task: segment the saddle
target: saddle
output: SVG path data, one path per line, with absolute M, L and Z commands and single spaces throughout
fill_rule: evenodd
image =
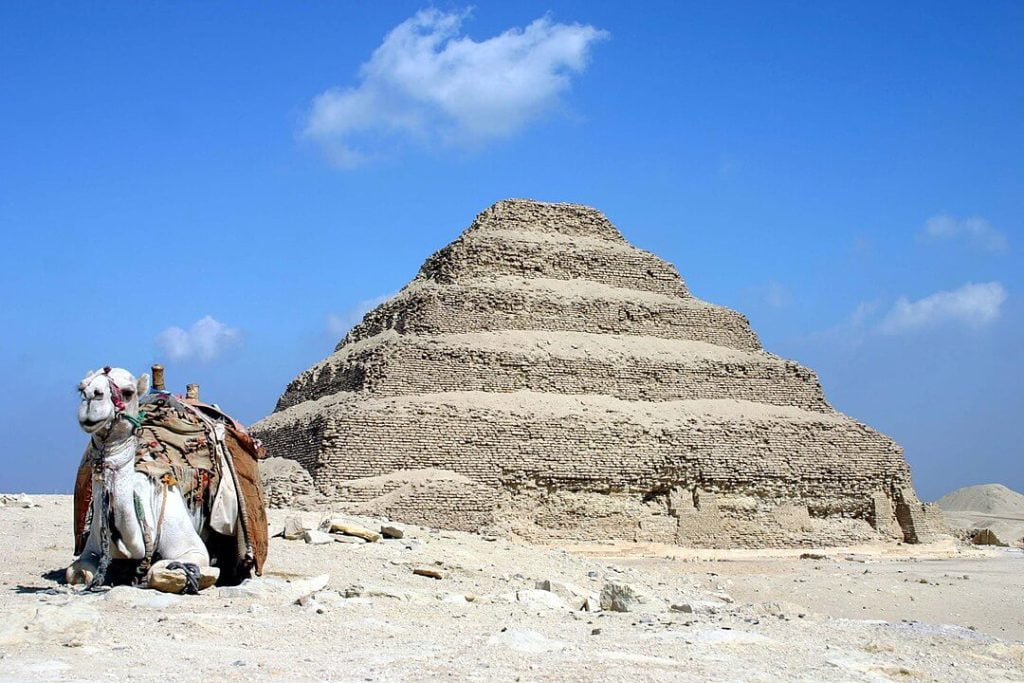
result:
M 221 581 L 234 583 L 254 574 L 261 575 L 268 548 L 268 529 L 258 461 L 266 456 L 262 446 L 251 437 L 242 425 L 213 405 L 158 392 L 143 397 L 140 402 L 140 425 L 136 432 L 135 470 L 151 478 L 157 486 L 177 486 L 214 562 L 221 570 Z M 92 493 L 92 470 L 88 447 L 77 472 L 74 500 L 75 553 L 80 554 L 84 548 L 90 522 Z

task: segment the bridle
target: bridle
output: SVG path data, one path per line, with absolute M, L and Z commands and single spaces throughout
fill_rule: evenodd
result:
M 91 439 L 94 449 L 101 457 L 106 449 L 102 444 L 118 421 L 123 419 L 133 426 L 133 432 L 141 426 L 144 415 L 141 411 L 137 415 L 132 415 L 126 412 L 127 406 L 123 391 L 110 375 L 112 369 L 109 365 L 103 368 L 102 374 L 107 381 L 110 392 L 110 398 L 116 410 L 105 426 L 93 434 Z M 91 402 L 99 398 L 95 396 L 90 397 L 83 390 L 83 399 L 88 406 Z M 99 443 L 96 442 L 99 436 Z

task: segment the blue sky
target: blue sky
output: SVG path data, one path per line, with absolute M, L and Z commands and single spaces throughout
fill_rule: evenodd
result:
M 36 3 L 0 4 L 0 226 L 5 244 L 0 256 L 0 369 L 9 384 L 0 401 L 5 446 L 0 491 L 68 491 L 84 440 L 74 421 L 76 383 L 87 370 L 110 363 L 140 372 L 162 359 L 174 386 L 197 380 L 205 394 L 248 422 L 267 414 L 291 377 L 331 351 L 341 330 L 370 302 L 403 286 L 428 255 L 454 238 L 486 205 L 509 196 L 584 203 L 603 209 L 632 242 L 675 263 L 696 295 L 747 313 L 768 350 L 815 368 L 835 406 L 896 438 L 905 448 L 922 498 L 933 498 L 957 486 L 996 481 L 1024 491 L 1024 267 L 1024 6 L 1019 3 L 699 3 L 520 2 L 476 5 L 408 3 Z

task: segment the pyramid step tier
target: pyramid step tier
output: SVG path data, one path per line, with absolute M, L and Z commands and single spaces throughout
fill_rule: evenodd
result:
M 626 243 L 586 237 L 572 237 L 554 233 L 491 229 L 468 232 L 432 256 L 423 264 L 418 277 L 446 284 L 457 283 L 465 279 L 483 276 L 504 276 L 566 280 L 587 280 L 612 286 L 681 297 L 690 295 L 675 266 L 654 255 Z
M 590 207 L 571 204 L 553 204 L 521 199 L 501 200 L 479 214 L 466 233 L 500 230 L 508 230 L 591 238 L 625 243 L 625 239 L 616 227 L 599 211 Z
M 334 396 L 302 403 L 263 419 L 252 428 L 271 454 L 297 459 L 308 469 L 322 492 L 331 492 L 346 481 L 401 470 L 432 468 L 451 471 L 491 487 L 513 491 L 533 487 L 572 491 L 646 493 L 677 486 L 752 496 L 756 499 L 802 501 L 818 514 L 863 514 L 873 495 L 909 485 L 909 471 L 895 442 L 846 416 L 736 400 L 648 402 L 625 401 L 603 396 L 571 396 L 524 392 L 502 394 L 466 391 L 383 398 Z
M 609 286 L 587 281 L 567 281 L 503 277 L 465 280 L 457 284 L 446 285 L 418 279 L 367 315 L 338 346 L 370 338 L 390 329 L 406 334 L 430 335 L 487 331 L 516 330 L 558 331 L 647 336 L 660 338 L 691 340 L 742 350 L 759 350 L 760 342 L 744 316 L 732 310 L 691 297 L 682 298 Z
M 606 394 L 620 399 L 655 401 L 732 398 L 823 411 L 831 410 L 815 374 L 802 366 L 759 351 L 740 351 L 694 341 L 568 332 L 503 331 L 423 336 L 401 335 L 391 331 L 346 346 L 295 379 L 278 402 L 277 410 L 339 392 L 363 392 L 377 396 L 458 391 L 514 392 L 523 390 L 568 394 Z

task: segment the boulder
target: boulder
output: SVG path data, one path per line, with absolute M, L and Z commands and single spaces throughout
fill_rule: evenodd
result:
M 304 596 L 323 590 L 331 577 L 327 573 L 313 577 L 288 581 L 263 577 L 250 578 L 235 586 L 226 586 L 218 589 L 217 596 L 221 598 L 247 598 L 282 604 L 292 604 Z
M 287 540 L 297 540 L 303 538 L 304 532 L 309 528 L 298 517 L 290 516 L 285 519 L 284 527 L 280 535 Z
M 530 609 L 549 609 L 566 610 L 570 608 L 558 595 L 546 590 L 530 589 L 516 591 L 516 602 Z
M 572 609 L 586 609 L 586 604 L 589 599 L 594 598 L 596 602 L 597 596 L 593 592 L 580 587 L 571 583 L 554 580 L 545 579 L 537 581 L 535 585 L 536 589 L 550 592 L 556 595 L 568 604 Z
M 337 533 L 361 538 L 369 542 L 375 542 L 379 540 L 381 536 L 377 533 L 370 530 L 352 521 L 341 518 L 326 519 L 321 525 L 321 530 L 333 533 Z
M 171 594 L 180 592 L 184 587 L 185 582 L 184 575 L 179 572 L 167 572 L 166 575 L 181 574 L 180 586 L 177 591 L 173 590 L 167 590 L 163 592 L 156 592 L 129 586 L 116 586 L 104 595 L 104 600 L 134 608 L 155 609 L 162 609 L 180 602 L 182 598 L 178 595 Z M 173 583 L 165 583 L 169 587 L 173 587 Z
M 185 590 L 187 579 L 186 573 L 181 569 L 169 569 L 159 563 L 150 569 L 145 578 L 145 583 L 147 587 L 161 592 L 179 594 Z M 208 566 L 200 568 L 199 591 L 203 590 L 215 584 L 221 571 L 216 567 Z
M 329 534 L 318 530 L 308 529 L 303 532 L 303 538 L 306 543 L 316 545 L 334 543 L 334 537 Z
M 622 582 L 609 582 L 604 585 L 600 594 L 600 609 L 619 612 L 632 612 L 651 607 L 653 601 L 650 596 L 642 590 L 631 584 Z
M 381 535 L 385 538 L 392 539 L 402 539 L 404 536 L 404 530 L 399 527 L 392 525 L 382 525 L 380 531 Z

